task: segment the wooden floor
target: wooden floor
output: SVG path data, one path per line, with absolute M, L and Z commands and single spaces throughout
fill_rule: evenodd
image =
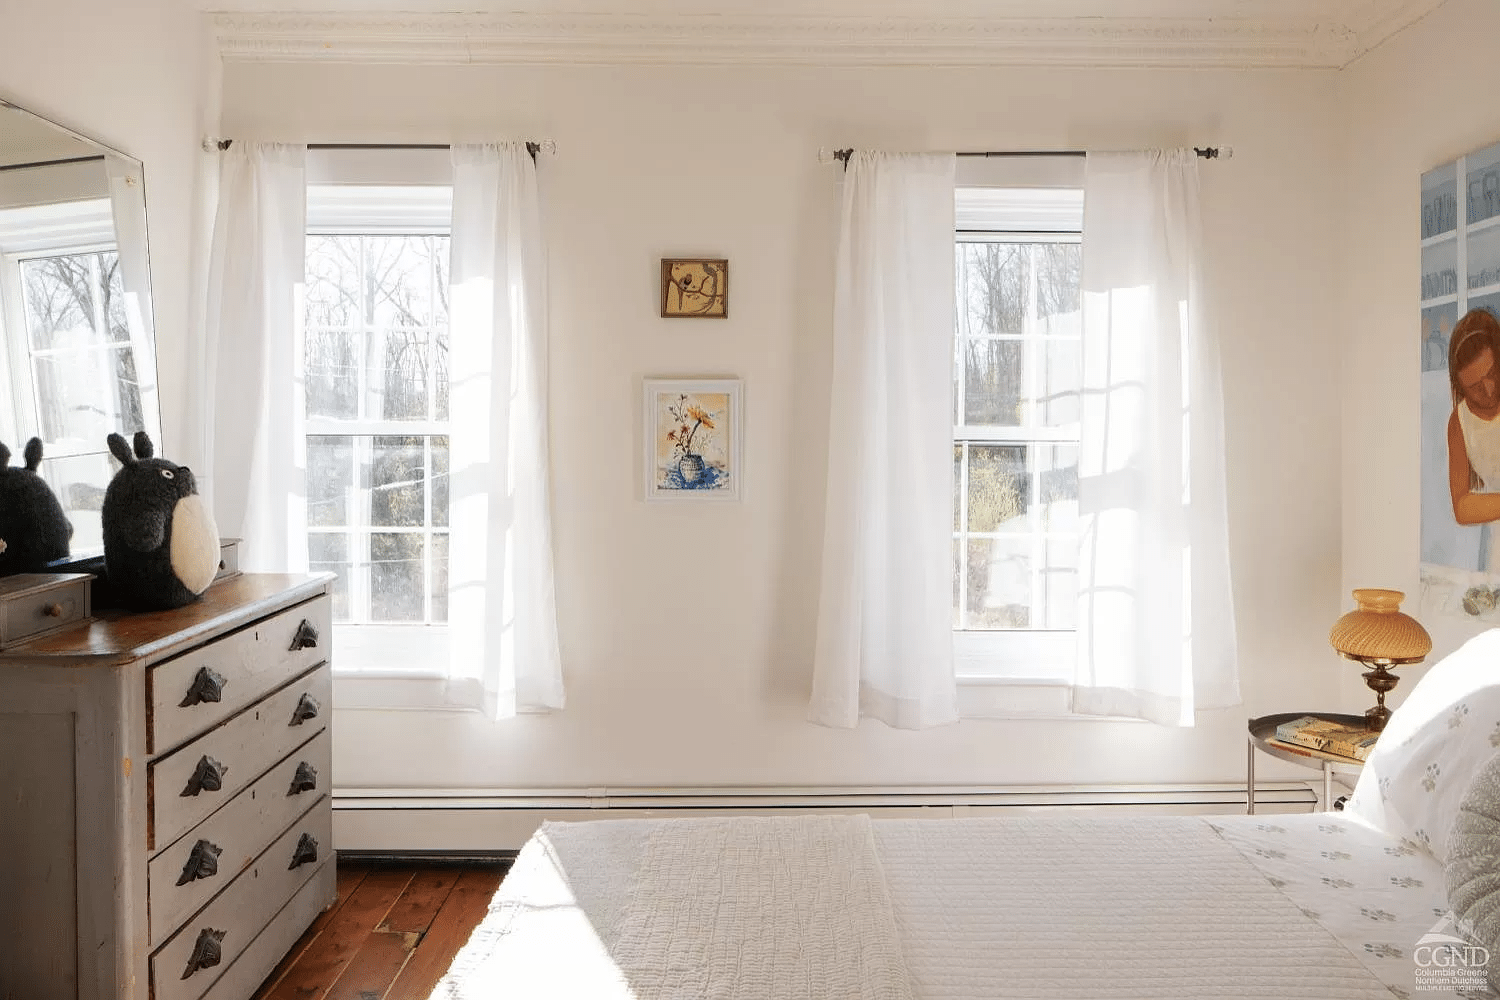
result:
M 482 917 L 509 863 L 403 864 L 339 859 L 337 903 L 316 920 L 254 996 L 254 1000 L 425 1000 Z

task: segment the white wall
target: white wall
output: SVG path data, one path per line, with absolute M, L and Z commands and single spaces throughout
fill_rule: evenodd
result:
M 1417 595 L 1419 551 L 1419 296 L 1420 174 L 1500 138 L 1500 101 L 1495 97 L 1493 39 L 1500 36 L 1500 7 L 1488 0 L 1450 0 L 1444 6 L 1346 69 L 1338 79 L 1342 159 L 1335 186 L 1343 208 L 1338 252 L 1341 294 L 1336 328 L 1341 362 L 1338 386 L 1342 400 L 1342 477 L 1345 483 L 1343 526 L 1343 594 L 1347 608 L 1349 588 L 1386 585 Z M 1431 663 L 1478 630 L 1459 619 L 1425 619 L 1435 641 Z M 1411 687 L 1408 679 L 1394 692 L 1393 704 Z M 1401 671 L 1406 678 L 1420 677 L 1421 668 Z
M 1340 609 L 1340 405 L 1333 383 L 1342 344 L 1335 330 L 1336 74 L 1324 72 L 725 68 L 436 67 L 242 64 L 224 67 L 224 135 L 297 141 L 414 141 L 553 136 L 559 153 L 542 161 L 552 264 L 552 413 L 558 600 L 569 704 L 562 714 L 492 723 L 469 715 L 340 711 L 335 766 L 338 786 L 551 787 L 593 785 L 1153 782 L 1243 780 L 1245 716 L 1285 710 L 1361 708 L 1338 700 L 1338 668 L 1326 648 L 1326 630 Z M 806 724 L 826 450 L 832 224 L 838 168 L 815 162 L 820 145 L 897 149 L 1114 148 L 1211 143 L 1232 145 L 1233 160 L 1204 164 L 1207 234 L 1218 298 L 1210 311 L 1225 335 L 1232 532 L 1246 706 L 1204 716 L 1193 731 L 1117 722 L 974 721 L 916 734 L 869 723 L 847 732 Z M 730 372 L 747 380 L 747 495 L 738 505 L 646 505 L 639 498 L 637 403 L 641 376 Z M 666 255 L 726 255 L 734 268 L 731 320 L 698 323 L 657 318 L 657 259 Z M 1266 773 L 1307 776 L 1264 760 Z
M 6 0 L 0 11 L 0 97 L 142 160 L 145 166 L 149 241 L 162 394 L 165 455 L 181 434 L 185 347 L 198 322 L 190 308 L 206 243 L 202 234 L 207 222 L 200 205 L 204 171 L 214 164 L 198 147 L 202 136 L 215 128 L 218 91 L 218 59 L 205 17 L 180 0 L 133 0 L 125 4 L 98 0 Z

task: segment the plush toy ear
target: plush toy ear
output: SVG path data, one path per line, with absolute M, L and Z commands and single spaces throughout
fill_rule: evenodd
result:
M 0 442 L 0 469 L 8 468 L 11 453 L 7 446 Z
M 36 472 L 42 459 L 43 451 L 42 440 L 38 437 L 33 437 L 27 443 L 24 450 L 25 466 L 28 471 Z
M 149 459 L 153 457 L 154 453 L 154 447 L 151 440 L 145 431 L 137 431 L 134 436 L 134 447 L 135 453 L 138 459 Z
M 128 466 L 135 464 L 136 460 L 124 438 L 119 433 L 110 433 L 107 438 L 107 443 L 110 451 L 123 465 Z

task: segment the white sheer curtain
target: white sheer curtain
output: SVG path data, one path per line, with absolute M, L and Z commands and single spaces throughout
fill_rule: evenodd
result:
M 241 537 L 240 560 L 245 570 L 299 573 L 308 569 L 305 480 L 304 387 L 302 376 L 302 310 L 306 225 L 305 146 L 236 141 L 223 155 L 210 263 L 201 390 L 194 409 L 207 434 L 202 467 L 196 472 L 201 492 L 207 494 L 223 537 Z
M 1072 700 L 1076 713 L 1143 718 L 1166 725 L 1193 725 L 1195 711 L 1239 704 L 1227 536 L 1221 379 L 1216 331 L 1204 322 L 1197 155 L 1190 150 L 1089 154 L 1086 162 L 1083 274 L 1083 404 L 1081 417 L 1078 669 Z
M 449 612 L 450 654 L 448 696 L 451 701 L 480 708 L 495 718 L 521 711 L 563 708 L 564 695 L 557 630 L 551 541 L 547 403 L 548 331 L 545 260 L 535 165 L 523 142 L 453 146 L 450 383 L 451 387 Z
M 924 728 L 957 719 L 952 636 L 952 406 L 955 160 L 953 154 L 897 154 L 855 151 L 849 158 L 844 178 L 834 297 L 834 347 L 822 580 L 810 718 L 823 725 L 853 727 L 864 714 L 899 728 Z

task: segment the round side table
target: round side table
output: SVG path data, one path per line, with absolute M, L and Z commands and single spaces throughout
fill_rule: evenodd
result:
M 1364 762 L 1310 748 L 1300 747 L 1295 748 L 1274 742 L 1277 727 L 1282 723 L 1306 716 L 1362 727 L 1367 723 L 1365 716 L 1320 712 L 1292 712 L 1275 714 L 1248 720 L 1247 774 L 1247 814 L 1255 814 L 1255 755 L 1257 750 L 1282 760 L 1321 771 L 1323 775 L 1323 804 L 1325 809 L 1332 808 L 1332 778 L 1334 774 L 1359 775 Z

